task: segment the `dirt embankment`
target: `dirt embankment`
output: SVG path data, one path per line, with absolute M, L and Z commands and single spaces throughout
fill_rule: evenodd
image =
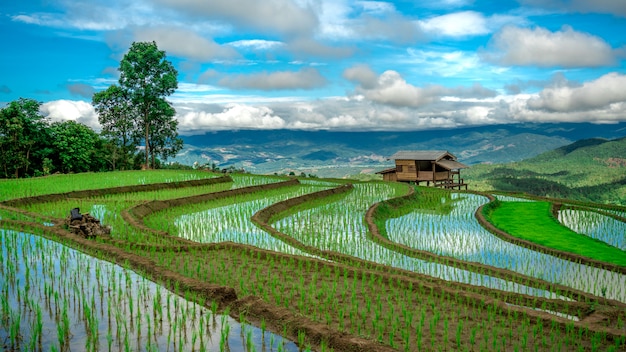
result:
M 231 182 L 233 181 L 229 175 L 219 177 L 185 181 L 160 183 L 154 183 L 141 185 L 123 186 L 89 190 L 84 190 L 36 196 L 7 200 L 0 203 L 10 207 L 23 207 L 32 204 L 59 201 L 72 198 L 92 198 L 107 195 L 138 192 L 156 191 L 164 189 L 173 189 L 208 185 L 213 184 Z
M 269 223 L 270 219 L 299 205 L 311 200 L 349 191 L 352 185 L 346 185 L 337 188 L 288 199 L 270 206 L 254 214 L 252 220 L 267 232 L 293 246 L 314 255 L 346 265 L 352 268 L 356 267 L 372 269 L 379 273 L 387 270 L 388 274 L 381 274 L 385 279 L 406 284 L 413 282 L 428 286 L 440 296 L 446 294 L 463 297 L 468 300 L 483 305 L 494 304 L 504 311 L 513 311 L 524 312 L 547 326 L 552 321 L 557 322 L 563 332 L 572 321 L 546 313 L 510 305 L 524 303 L 529 307 L 546 309 L 567 314 L 580 311 L 579 318 L 584 321 L 575 324 L 610 334 L 617 337 L 621 336 L 621 331 L 601 325 L 593 325 L 591 317 L 597 316 L 599 311 L 606 311 L 602 316 L 609 315 L 614 321 L 626 308 L 626 304 L 599 297 L 561 285 L 554 284 L 507 270 L 480 264 L 461 261 L 454 258 L 440 256 L 427 252 L 414 250 L 428 260 L 438 262 L 476 272 L 480 272 L 523 284 L 549 289 L 576 300 L 570 301 L 542 298 L 507 292 L 498 292 L 497 299 L 493 298 L 495 290 L 458 283 L 453 283 L 398 269 L 394 269 L 335 252 L 322 250 L 302 243 L 272 227 Z M 373 220 L 377 204 L 370 208 L 366 215 L 366 222 L 375 233 L 376 241 L 383 242 L 399 252 L 412 252 L 409 247 L 397 245 L 381 236 Z M 589 302 L 598 302 L 603 306 L 593 310 Z M 349 276 L 359 274 L 350 270 Z M 411 193 L 402 197 L 411 197 Z
M 561 295 L 577 301 L 590 301 L 599 299 L 603 299 L 582 291 L 576 290 L 566 286 L 551 283 L 547 281 L 521 274 L 513 271 L 479 263 L 460 260 L 453 257 L 440 255 L 427 251 L 417 249 L 391 241 L 382 235 L 378 227 L 375 222 L 378 212 L 379 206 L 384 203 L 388 204 L 412 197 L 414 193 L 412 190 L 409 194 L 394 199 L 373 204 L 367 211 L 365 218 L 370 233 L 371 239 L 375 242 L 391 250 L 401 253 L 408 256 L 433 262 L 442 263 L 446 265 L 499 278 L 534 288 L 543 289 L 553 292 L 557 292 Z
M 144 218 L 158 212 L 166 209 L 189 204 L 194 204 L 241 195 L 248 194 L 300 184 L 297 179 L 291 179 L 286 181 L 233 189 L 229 190 L 166 200 L 156 200 L 143 203 L 129 209 L 123 210 L 121 214 L 124 220 L 132 226 L 142 231 L 154 234 L 160 236 L 165 236 L 184 245 L 198 245 L 198 243 L 175 236 L 171 236 L 167 231 L 162 231 L 151 228 L 145 225 Z
M 297 340 L 299 330 L 305 332 L 310 343 L 319 348 L 321 341 L 326 341 L 326 346 L 337 351 L 390 351 L 395 350 L 372 340 L 355 336 L 335 330 L 322 323 L 315 322 L 294 310 L 275 305 L 254 296 L 238 297 L 234 287 L 211 284 L 184 276 L 145 257 L 128 250 L 145 246 L 146 252 L 155 246 L 136 244 L 121 245 L 106 239 L 101 242 L 84 239 L 59 227 L 49 227 L 34 223 L 0 220 L 0 226 L 19 229 L 36 228 L 49 238 L 66 243 L 90 254 L 131 268 L 181 294 L 185 291 L 194 292 L 206 302 L 216 301 L 222 308 L 231 307 L 231 316 L 237 319 L 240 312 L 253 322 L 266 321 L 269 329 L 278 333 L 287 332 L 286 338 Z M 257 224 L 282 240 L 313 254 L 333 261 L 297 257 L 300 261 L 312 262 L 321 267 L 333 267 L 351 277 L 362 277 L 366 275 L 377 275 L 382 281 L 406 287 L 428 286 L 435 296 L 449 295 L 453 297 L 463 297 L 477 305 L 498 307 L 507 314 L 514 311 L 523 312 L 546 328 L 553 326 L 553 321 L 563 332 L 571 321 L 550 314 L 508 304 L 510 296 L 512 302 L 524 302 L 533 307 L 548 306 L 560 311 L 559 305 L 567 304 L 574 310 L 588 310 L 589 304 L 578 302 L 566 302 L 501 292 L 469 285 L 453 283 L 402 270 L 395 270 L 383 265 L 368 262 L 352 257 L 307 246 L 272 228 L 268 223 L 272 217 L 288 211 L 293 207 L 314 199 L 350 191 L 349 185 L 290 199 L 264 209 L 256 214 L 253 219 Z M 220 250 L 248 252 L 252 258 L 297 258 L 292 256 L 263 250 L 251 246 L 228 243 L 201 245 L 194 243 L 181 243 L 171 246 L 159 246 L 160 251 L 187 251 L 191 249 L 203 251 Z M 595 323 L 613 314 L 611 310 L 601 314 L 599 310 L 591 318 L 575 324 L 606 334 L 611 338 L 620 338 L 624 332 Z M 143 225 L 143 218 L 152 212 L 185 203 L 184 199 L 153 206 L 142 205 L 133 209 L 131 218 L 137 220 L 133 224 Z M 253 192 L 249 189 L 237 192 Z M 221 193 L 226 197 L 233 193 Z M 198 201 L 214 199 L 209 198 Z

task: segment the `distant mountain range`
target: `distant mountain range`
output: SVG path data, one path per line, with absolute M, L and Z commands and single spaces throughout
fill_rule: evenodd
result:
M 626 137 L 615 139 L 592 138 L 580 140 L 522 161 L 502 164 L 483 165 L 475 165 L 463 173 L 466 180 L 471 184 L 471 188 L 477 190 L 486 190 L 491 189 L 509 191 L 519 191 L 537 195 L 613 204 L 626 205 Z
M 207 164 L 215 163 L 220 168 L 232 166 L 261 174 L 286 174 L 290 172 L 312 174 L 322 177 L 344 177 L 362 174 L 371 174 L 393 164 L 386 158 L 399 150 L 446 150 L 456 155 L 459 161 L 469 165 L 507 163 L 527 159 L 583 139 L 598 138 L 615 139 L 626 135 L 626 123 L 603 125 L 584 123 L 560 123 L 556 124 L 519 124 L 484 126 L 467 128 L 398 132 L 352 132 L 273 130 L 248 130 L 213 132 L 202 135 L 183 136 L 185 147 L 173 161 L 189 165 L 194 163 Z

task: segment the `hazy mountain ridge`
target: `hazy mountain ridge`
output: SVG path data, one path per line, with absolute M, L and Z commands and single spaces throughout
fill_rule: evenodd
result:
M 444 130 L 381 132 L 347 132 L 280 130 L 247 130 L 214 132 L 203 135 L 183 136 L 185 148 L 173 161 L 190 165 L 196 162 L 200 164 L 214 163 L 219 167 L 236 166 L 255 173 L 287 173 L 292 171 L 310 173 L 323 177 L 341 177 L 361 173 L 371 173 L 387 167 L 393 164 L 385 158 L 400 150 L 443 149 L 455 154 L 461 162 L 470 165 L 483 163 L 498 164 L 523 160 L 568 145 L 577 140 L 597 137 L 608 139 L 616 138 L 626 134 L 626 123 L 613 125 L 577 124 L 519 124 L 486 126 Z

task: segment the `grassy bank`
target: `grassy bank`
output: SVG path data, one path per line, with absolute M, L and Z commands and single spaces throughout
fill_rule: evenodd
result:
M 620 250 L 605 243 L 575 232 L 562 225 L 550 214 L 550 202 L 499 202 L 497 206 L 486 208 L 485 217 L 497 227 L 513 236 L 530 241 L 544 246 L 619 265 L 626 266 L 626 252 Z

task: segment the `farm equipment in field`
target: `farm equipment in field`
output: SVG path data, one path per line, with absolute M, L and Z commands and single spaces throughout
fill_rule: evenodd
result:
M 85 238 L 93 238 L 97 236 L 110 234 L 110 227 L 102 225 L 98 219 L 90 215 L 89 213 L 81 214 L 79 208 L 73 208 L 70 213 L 65 222 L 68 228 L 72 233 L 83 236 Z

